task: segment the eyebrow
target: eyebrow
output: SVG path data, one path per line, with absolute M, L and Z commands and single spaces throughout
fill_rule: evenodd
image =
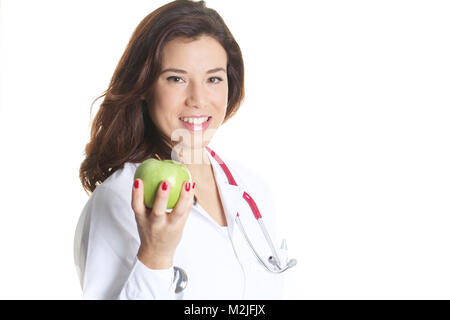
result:
M 168 69 L 164 69 L 161 73 L 161 74 L 167 72 L 173 72 L 178 73 L 187 74 L 187 71 L 181 69 L 169 68 Z M 215 68 L 210 70 L 205 73 L 209 74 L 214 73 L 220 71 L 226 72 L 224 68 L 218 67 L 220 68 Z

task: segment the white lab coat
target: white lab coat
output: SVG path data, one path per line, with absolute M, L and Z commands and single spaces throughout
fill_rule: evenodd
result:
M 235 221 L 237 211 L 247 233 L 261 256 L 266 259 L 272 254 L 256 219 L 242 195 L 245 190 L 256 201 L 267 228 L 277 248 L 281 245 L 276 233 L 275 212 L 271 189 L 266 181 L 245 167 L 218 154 L 228 167 L 239 186 L 230 185 L 224 172 L 214 158 L 208 152 L 226 215 L 228 227 L 221 227 L 212 219 L 198 203 L 193 206 L 186 222 L 181 240 L 175 252 L 173 265 L 170 269 L 158 270 L 149 269 L 136 258 L 140 242 L 134 213 L 131 207 L 131 196 L 134 174 L 138 164 L 126 163 L 123 168 L 115 172 L 96 188 L 82 211 L 75 235 L 74 247 L 75 263 L 82 287 L 84 299 L 283 299 L 283 274 L 277 274 L 267 271 L 256 258 Z M 175 293 L 176 281 L 173 266 L 182 267 L 189 279 L 186 287 L 181 293 Z

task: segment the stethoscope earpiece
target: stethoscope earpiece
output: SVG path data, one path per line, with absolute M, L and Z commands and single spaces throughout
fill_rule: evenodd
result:
M 290 259 L 287 264 L 288 267 L 290 268 L 296 265 L 297 264 L 297 260 L 295 259 Z

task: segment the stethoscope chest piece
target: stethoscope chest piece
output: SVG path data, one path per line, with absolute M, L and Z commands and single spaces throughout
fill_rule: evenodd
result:
M 175 293 L 179 293 L 185 289 L 187 285 L 188 281 L 188 278 L 186 273 L 182 268 L 174 266 L 174 277 L 176 280 L 178 276 L 178 278 L 175 290 Z

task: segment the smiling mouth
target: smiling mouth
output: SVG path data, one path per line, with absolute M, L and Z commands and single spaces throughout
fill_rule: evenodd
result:
M 201 116 L 199 117 L 183 117 L 179 118 L 180 121 L 183 126 L 187 129 L 193 132 L 199 132 L 207 130 L 211 122 L 211 116 Z
M 178 119 L 182 121 L 182 122 L 187 123 L 194 125 L 200 125 L 210 120 L 211 118 L 211 116 L 205 116 L 203 117 L 182 117 Z

